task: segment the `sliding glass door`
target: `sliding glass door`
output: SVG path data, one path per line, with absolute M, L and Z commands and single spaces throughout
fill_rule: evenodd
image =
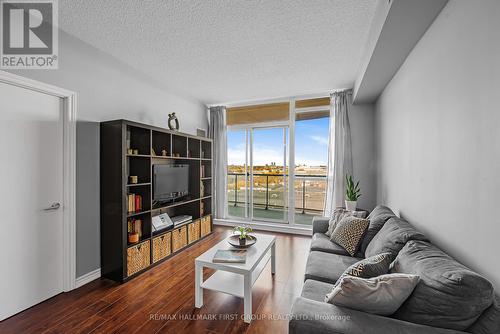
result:
M 288 184 L 287 148 L 288 136 L 288 126 L 274 126 L 272 127 L 249 127 L 242 129 L 229 129 L 228 134 L 228 210 L 229 216 L 251 221 L 265 221 L 281 223 L 287 222 Z

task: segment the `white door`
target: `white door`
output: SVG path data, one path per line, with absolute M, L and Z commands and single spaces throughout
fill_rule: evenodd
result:
M 0 321 L 57 294 L 63 291 L 63 116 L 63 99 L 12 85 L 0 83 L 0 178 L 2 186 L 0 193 L 0 238 L 1 242 L 0 259 Z

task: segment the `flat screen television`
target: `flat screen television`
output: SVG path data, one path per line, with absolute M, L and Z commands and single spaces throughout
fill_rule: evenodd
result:
M 155 164 L 153 167 L 153 200 L 156 202 L 168 202 L 176 200 L 189 195 L 189 165 L 183 164 L 171 164 L 165 165 Z

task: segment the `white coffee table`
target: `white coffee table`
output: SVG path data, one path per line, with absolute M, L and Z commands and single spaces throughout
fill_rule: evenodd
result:
M 250 324 L 252 317 L 252 287 L 270 259 L 271 259 L 271 273 L 275 274 L 275 236 L 259 234 L 253 234 L 257 239 L 256 243 L 247 249 L 246 262 L 241 264 L 215 263 L 212 262 L 215 252 L 220 249 L 236 249 L 230 245 L 226 239 L 220 242 L 210 249 L 195 259 L 195 307 L 200 309 L 203 305 L 203 289 L 208 289 L 236 296 L 244 299 L 244 321 Z M 214 274 L 205 281 L 203 281 L 203 266 L 217 270 Z

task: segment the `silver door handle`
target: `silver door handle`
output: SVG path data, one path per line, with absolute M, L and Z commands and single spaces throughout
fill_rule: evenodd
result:
M 60 207 L 61 206 L 60 203 L 57 202 L 53 203 L 50 207 L 43 209 L 46 211 L 58 210 Z

